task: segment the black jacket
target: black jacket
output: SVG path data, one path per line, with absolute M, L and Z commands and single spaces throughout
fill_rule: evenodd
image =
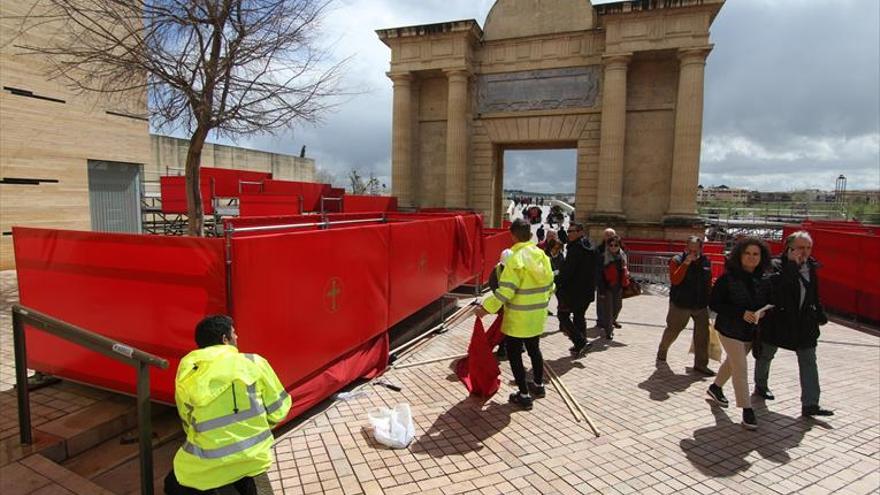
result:
M 759 326 L 745 322 L 743 318 L 745 311 L 757 311 L 770 302 L 770 288 L 769 281 L 759 273 L 750 274 L 741 270 L 728 270 L 717 280 L 711 292 L 709 307 L 717 313 L 715 328 L 726 337 L 746 342 L 753 342 Z
M 827 323 L 827 318 L 818 297 L 818 284 L 817 263 L 812 258 L 807 261 L 809 268 L 809 282 L 804 281 L 805 293 L 803 304 L 800 303 L 801 277 L 798 266 L 784 257 L 772 259 L 769 278 L 772 288 L 771 304 L 775 307 L 761 322 L 761 340 L 776 346 L 791 350 L 816 347 L 820 333 L 819 326 Z
M 672 285 L 670 292 L 670 298 L 673 304 L 679 308 L 694 309 L 706 308 L 709 302 L 709 295 L 711 288 L 712 272 L 711 263 L 707 257 L 702 256 L 689 265 L 684 279 L 679 285 Z M 687 256 L 686 252 L 675 256 L 673 260 L 680 266 Z
M 571 307 L 585 305 L 595 300 L 595 293 L 598 263 L 598 255 L 588 239 L 584 236 L 578 240 L 568 243 L 565 259 L 555 280 L 557 287 L 557 295 Z

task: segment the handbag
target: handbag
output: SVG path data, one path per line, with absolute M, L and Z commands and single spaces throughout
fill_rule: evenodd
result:
M 637 296 L 642 294 L 642 288 L 640 283 L 634 279 L 630 279 L 630 282 L 627 286 L 623 287 L 621 297 L 625 299 Z

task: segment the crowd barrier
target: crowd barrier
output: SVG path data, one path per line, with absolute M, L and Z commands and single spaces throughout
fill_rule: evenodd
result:
M 880 237 L 875 227 L 865 226 L 856 222 L 814 222 L 785 226 L 784 237 L 800 229 L 809 232 L 814 242 L 812 254 L 820 263 L 819 278 L 820 298 L 826 309 L 875 323 L 880 322 L 880 274 L 880 258 L 875 254 L 880 252 Z M 781 255 L 782 247 L 780 242 L 779 250 Z
M 241 194 L 239 197 L 239 215 L 242 217 L 261 217 L 271 215 L 298 215 L 302 213 L 302 204 L 301 196 L 297 195 L 293 195 L 269 193 L 264 193 L 260 194 Z
M 205 167 L 200 167 L 200 177 L 213 183 L 213 197 L 223 197 L 227 198 L 238 197 L 240 193 L 247 192 L 247 193 L 260 192 L 264 182 L 273 178 L 271 173 L 251 171 Z M 209 200 L 205 198 L 206 203 Z
M 343 211 L 347 213 L 362 212 L 370 212 L 381 211 L 388 212 L 397 211 L 398 202 L 396 197 L 382 196 L 373 196 L 351 195 L 346 194 L 343 199 Z
M 509 231 L 504 229 L 494 229 L 484 228 L 482 237 L 483 249 L 482 268 L 478 282 L 479 285 L 486 285 L 492 272 L 500 259 L 501 252 L 509 248 L 513 245 L 513 240 Z
M 166 214 L 187 214 L 187 204 L 185 184 L 185 177 L 181 176 L 164 176 L 160 178 L 160 192 L 162 204 L 162 211 Z M 203 210 L 206 215 L 213 214 L 213 205 L 209 198 L 212 198 L 210 181 L 203 176 L 200 181 L 200 186 L 201 196 L 203 200 Z
M 151 389 L 156 400 L 173 404 L 173 380 L 178 360 L 194 348 L 194 325 L 206 314 L 227 313 L 234 317 L 241 351 L 259 353 L 269 360 L 294 399 L 294 414 L 300 413 L 359 377 L 373 375 L 386 367 L 388 354 L 387 329 L 462 283 L 477 277 L 483 266 L 482 221 L 476 214 L 408 215 L 397 213 L 383 220 L 374 213 L 330 215 L 338 224 L 290 231 L 247 229 L 275 225 L 275 220 L 309 225 L 322 215 L 301 215 L 263 219 L 235 219 L 234 228 L 225 238 L 191 238 L 13 228 L 21 303 L 70 323 L 135 346 L 171 361 L 168 371 L 153 370 Z M 126 393 L 135 392 L 133 377 L 114 362 L 41 333 L 28 330 L 28 364 L 32 369 Z M 349 227 L 338 223 L 362 221 Z
M 194 346 L 194 326 L 206 314 L 227 313 L 224 246 L 222 239 L 133 235 L 22 228 L 14 228 L 13 233 L 20 298 L 22 304 L 67 322 L 131 345 L 169 360 L 171 366 L 166 370 L 151 369 L 151 392 L 158 401 L 173 403 L 173 381 L 179 359 Z M 131 393 L 135 392 L 135 377 L 125 365 L 45 333 L 30 330 L 27 334 L 29 368 L 106 388 Z

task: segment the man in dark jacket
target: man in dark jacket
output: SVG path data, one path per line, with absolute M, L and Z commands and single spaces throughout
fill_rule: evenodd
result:
M 827 318 L 819 300 L 817 263 L 811 256 L 813 241 L 808 232 L 800 231 L 787 237 L 783 255 L 773 260 L 770 280 L 772 287 L 771 301 L 774 307 L 761 322 L 760 349 L 756 352 L 755 377 L 755 394 L 767 400 L 775 399 L 768 386 L 770 364 L 779 347 L 795 351 L 798 359 L 801 391 L 802 415 L 807 416 L 832 416 L 833 412 L 819 406 L 820 389 L 816 356 L 816 348 L 820 333 L 819 326 L 827 323 Z
M 586 236 L 583 225 L 578 223 L 573 223 L 569 225 L 566 257 L 556 277 L 557 293 L 561 308 L 558 312 L 558 316 L 562 330 L 568 335 L 574 345 L 570 350 L 575 357 L 581 356 L 589 349 L 589 344 L 586 338 L 586 323 L 585 314 L 590 304 L 594 301 L 598 262 L 597 253 Z
M 660 342 L 656 358 L 659 361 L 666 361 L 668 350 L 691 319 L 694 321 L 694 370 L 708 376 L 714 376 L 715 372 L 708 368 L 709 320 L 708 308 L 712 277 L 711 263 L 703 254 L 703 240 L 695 235 L 688 239 L 686 251 L 677 255 L 670 260 L 669 267 L 671 286 L 669 307 L 666 320 L 666 327 Z

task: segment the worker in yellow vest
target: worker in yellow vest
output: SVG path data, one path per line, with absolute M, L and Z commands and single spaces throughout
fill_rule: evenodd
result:
M 482 306 L 477 312 L 478 317 L 497 312 L 504 307 L 504 317 L 501 330 L 505 337 L 504 341 L 509 362 L 519 390 L 509 396 L 509 401 L 525 409 L 532 409 L 533 401 L 530 391 L 538 398 L 546 396 L 543 381 L 543 360 L 539 345 L 547 316 L 547 307 L 554 290 L 554 276 L 549 257 L 532 242 L 531 226 L 524 219 L 516 219 L 509 228 L 515 244 L 511 248 L 512 253 L 507 259 L 497 289 L 485 299 Z M 522 358 L 523 346 L 528 353 L 532 366 L 534 381 L 528 385 Z
M 173 469 L 165 481 L 165 494 L 170 495 L 226 494 L 261 495 L 273 493 L 266 473 L 272 462 L 273 435 L 270 428 L 285 418 L 291 407 L 291 399 L 267 361 L 259 355 L 240 353 L 237 347 L 238 340 L 231 317 L 220 315 L 205 317 L 196 327 L 195 338 L 199 348 L 189 353 L 180 361 L 175 382 L 175 398 L 187 440 L 175 455 Z

